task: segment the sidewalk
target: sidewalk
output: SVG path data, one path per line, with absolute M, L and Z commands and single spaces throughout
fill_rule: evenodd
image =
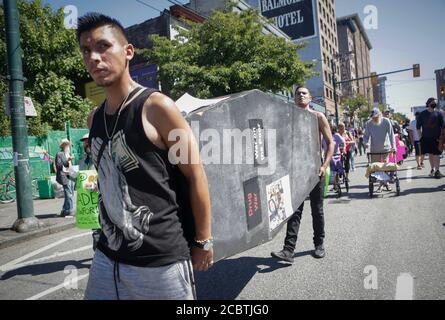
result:
M 0 249 L 15 245 L 15 244 L 30 240 L 34 238 L 62 231 L 74 227 L 75 223 L 75 218 L 63 218 L 59 216 L 64 200 L 63 198 L 59 199 L 38 200 L 34 200 L 34 215 L 43 223 L 43 227 L 37 230 L 25 233 L 18 233 L 12 230 L 11 229 L 14 223 L 17 219 L 17 203 L 15 202 L 7 204 L 0 204 Z

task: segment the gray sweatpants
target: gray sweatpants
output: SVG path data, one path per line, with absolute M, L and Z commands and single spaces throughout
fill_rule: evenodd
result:
M 194 283 L 193 271 L 190 259 L 165 266 L 159 267 L 139 267 L 115 262 L 104 255 L 100 250 L 96 250 L 90 271 L 89 278 L 84 298 L 87 300 L 115 300 L 119 299 L 126 300 L 192 300 L 196 298 Z

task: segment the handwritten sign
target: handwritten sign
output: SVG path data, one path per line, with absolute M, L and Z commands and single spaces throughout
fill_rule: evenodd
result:
M 98 192 L 93 190 L 98 189 L 94 187 L 97 186 L 97 172 L 94 170 L 87 170 L 83 171 L 79 171 L 76 182 L 77 198 L 76 227 L 83 229 L 100 229 L 99 221 L 98 200 Z

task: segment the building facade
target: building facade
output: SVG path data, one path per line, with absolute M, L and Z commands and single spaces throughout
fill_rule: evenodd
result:
M 372 47 L 358 14 L 354 14 L 348 16 L 337 18 L 337 30 L 339 45 L 339 61 L 341 64 L 341 80 L 343 81 L 370 76 L 371 74 L 370 51 Z M 370 78 L 342 84 L 341 89 L 344 98 L 360 95 L 364 96 L 371 105 L 375 100 L 373 97 L 373 89 Z
M 332 75 L 333 73 L 331 62 L 338 54 L 338 44 L 335 5 L 335 0 L 296 0 L 282 1 L 244 0 L 252 7 L 258 8 L 262 15 L 275 21 L 276 26 L 288 35 L 294 43 L 304 43 L 305 47 L 299 50 L 298 54 L 303 61 L 316 63 L 314 69 L 318 75 L 306 80 L 305 84 L 311 92 L 314 103 L 324 107 L 326 115 L 333 118 L 335 114 L 334 92 Z M 340 79 L 340 68 L 335 66 L 336 79 Z M 341 91 L 337 92 L 339 103 L 341 98 Z M 341 109 L 340 102 L 338 107 Z
M 376 86 L 373 86 L 373 99 L 374 105 L 379 104 L 387 105 L 386 96 L 386 85 L 387 77 L 378 77 L 378 82 Z
M 445 108 L 445 68 L 439 70 L 435 70 L 436 79 L 437 93 L 438 104 L 441 108 Z

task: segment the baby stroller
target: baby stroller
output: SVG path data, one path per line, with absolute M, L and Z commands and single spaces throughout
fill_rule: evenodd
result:
M 347 193 L 349 190 L 349 182 L 346 176 L 345 169 L 345 164 L 346 158 L 343 152 L 339 153 L 341 154 L 336 154 L 332 157 L 330 165 L 330 170 L 333 177 L 333 183 L 334 187 L 333 189 L 336 193 L 339 199 L 342 195 L 342 185 L 344 185 Z
M 396 157 L 388 156 L 388 162 L 383 162 L 384 158 L 391 152 L 384 153 L 367 153 L 368 162 L 368 166 L 367 170 L 366 175 L 369 181 L 369 195 L 372 199 L 374 192 L 374 184 L 379 183 L 378 191 L 385 187 L 386 187 L 388 191 L 392 191 L 389 186 L 389 183 L 395 184 L 396 188 L 396 195 L 399 196 L 400 194 L 400 184 L 399 179 L 397 173 L 398 166 Z M 372 156 L 376 156 L 380 157 L 379 162 L 371 162 Z

